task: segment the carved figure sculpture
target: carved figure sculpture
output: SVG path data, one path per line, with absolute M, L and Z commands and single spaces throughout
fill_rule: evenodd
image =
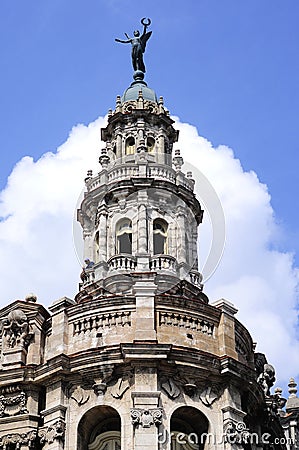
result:
M 257 380 L 258 382 L 262 387 L 266 396 L 270 396 L 270 389 L 273 385 L 275 381 L 275 370 L 273 366 L 269 364 L 264 364 L 264 369 L 263 371 L 259 376 Z

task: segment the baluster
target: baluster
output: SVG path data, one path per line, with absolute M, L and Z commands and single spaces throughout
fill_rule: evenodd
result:
M 111 326 L 115 326 L 116 324 L 116 318 L 115 313 L 112 313 L 111 316 L 111 320 L 110 324 Z
M 190 328 L 190 323 L 191 317 L 190 316 L 186 316 L 186 321 L 185 326 L 186 328 Z
M 128 325 L 129 326 L 131 322 L 130 317 L 130 313 L 131 315 L 130 311 L 125 311 L 124 314 L 125 315 L 124 320 L 124 325 Z
M 178 314 L 174 314 L 173 317 L 174 317 L 173 322 L 173 326 L 178 326 L 178 319 L 179 315 Z
M 110 324 L 109 321 L 109 314 L 104 314 L 104 322 L 103 324 L 105 328 L 107 326 L 108 328 Z

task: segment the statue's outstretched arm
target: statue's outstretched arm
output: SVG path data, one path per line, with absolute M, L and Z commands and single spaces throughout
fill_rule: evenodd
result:
M 126 40 L 120 40 L 122 39 L 115 38 L 116 43 L 117 42 L 124 43 L 131 43 L 131 39 L 124 41 Z

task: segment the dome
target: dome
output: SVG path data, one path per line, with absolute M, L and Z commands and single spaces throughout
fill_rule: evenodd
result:
M 157 99 L 155 91 L 148 87 L 146 83 L 143 81 L 134 81 L 130 86 L 124 93 L 121 99 L 122 103 L 129 101 L 136 100 L 138 99 L 139 92 L 142 91 L 143 99 L 146 100 L 157 103 Z

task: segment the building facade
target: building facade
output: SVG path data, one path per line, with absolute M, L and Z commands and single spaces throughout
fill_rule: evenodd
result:
M 182 172 L 183 160 L 178 149 L 173 149 L 179 136 L 161 98 L 145 84 L 142 73 L 137 71 L 133 82 L 122 97 L 117 97 L 115 111 L 109 111 L 108 122 L 100 137 L 105 144 L 99 158 L 101 169 L 95 176 L 89 171 L 85 180 L 86 191 L 77 216 L 83 231 L 85 268 L 82 273 L 78 293 L 74 299 L 60 298 L 47 309 L 38 304 L 34 295 L 11 303 L 0 311 L 1 329 L 0 412 L 0 450 L 63 450 L 180 450 L 245 448 L 296 448 L 297 422 L 299 408 L 295 381 L 290 382 L 290 396 L 286 405 L 278 388 L 273 395 L 270 391 L 275 379 L 274 370 L 263 354 L 255 353 L 252 339 L 248 331 L 236 318 L 236 308 L 228 301 L 223 299 L 211 304 L 203 291 L 202 278 L 198 270 L 197 252 L 198 230 L 203 217 L 203 211 L 195 195 L 192 174 Z

